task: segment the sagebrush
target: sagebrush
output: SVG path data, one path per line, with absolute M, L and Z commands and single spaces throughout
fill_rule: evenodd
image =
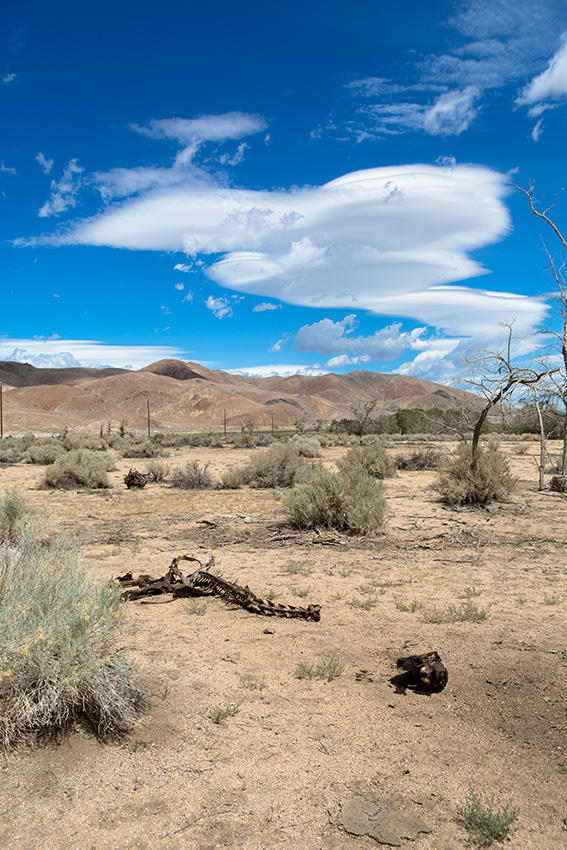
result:
M 25 741 L 54 736 L 66 732 L 78 724 L 102 739 L 130 729 L 146 702 L 146 696 L 134 670 L 125 659 L 118 642 L 123 631 L 126 606 L 120 599 L 120 588 L 94 582 L 83 567 L 77 547 L 65 537 L 56 536 L 48 543 L 29 529 L 17 545 L 0 547 L 0 749 L 10 749 Z
M 178 468 L 173 471 L 170 481 L 172 486 L 179 489 L 191 490 L 196 489 L 216 489 L 218 485 L 214 480 L 208 471 L 209 466 L 208 462 L 202 466 L 196 461 L 189 461 L 183 469 Z
M 326 527 L 357 534 L 366 534 L 379 529 L 385 524 L 387 503 L 384 494 L 385 490 L 383 482 L 367 475 L 357 466 L 346 472 L 333 473 L 323 468 L 316 470 L 310 481 L 298 485 L 282 497 L 283 510 L 292 525 L 301 529 Z
M 359 470 L 364 473 L 375 478 L 380 479 L 394 476 L 396 473 L 396 466 L 394 462 L 387 453 L 383 445 L 379 443 L 373 443 L 368 445 L 360 446 L 355 447 L 346 452 L 344 456 L 337 461 L 337 466 L 340 471 L 346 473 L 352 470 Z
M 54 463 L 46 468 L 44 480 L 44 484 L 49 487 L 64 489 L 81 488 L 97 489 L 110 487 L 107 472 L 112 465 L 112 461 L 106 453 L 87 449 L 72 450 L 58 458 Z
M 474 464 L 471 444 L 460 444 L 454 455 L 441 464 L 438 477 L 433 486 L 441 495 L 442 501 L 451 505 L 473 505 L 484 506 L 495 500 L 501 500 L 513 491 L 515 484 L 507 460 L 496 444 L 490 443 L 486 447 L 478 446 Z
M 308 475 L 309 466 L 296 447 L 292 442 L 278 442 L 271 445 L 265 450 L 254 453 L 250 458 L 248 466 L 242 470 L 243 482 L 253 487 L 264 488 L 287 488 Z

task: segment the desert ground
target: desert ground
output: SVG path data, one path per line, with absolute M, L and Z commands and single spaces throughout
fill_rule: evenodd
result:
M 470 843 L 457 811 L 469 788 L 520 809 L 506 846 L 520 850 L 551 850 L 567 846 L 567 649 L 565 644 L 567 593 L 567 499 L 561 494 L 537 490 L 536 442 L 502 442 L 519 485 L 508 500 L 483 509 L 450 509 L 430 487 L 436 473 L 403 471 L 387 482 L 388 522 L 383 534 L 361 539 L 332 532 L 294 532 L 270 490 L 177 491 L 164 482 L 128 492 L 122 478 L 132 465 L 143 471 L 146 461 L 118 459 L 110 490 L 95 492 L 39 490 L 42 467 L 17 464 L 0 469 L 0 492 L 18 484 L 35 504 L 46 504 L 61 526 L 84 542 L 84 564 L 102 583 L 128 571 L 162 575 L 177 554 L 215 555 L 213 571 L 283 603 L 321 605 L 321 622 L 258 616 L 214 598 L 146 604 L 131 601 L 125 647 L 140 668 L 151 695 L 151 708 L 127 738 L 103 744 L 77 731 L 62 742 L 10 754 L 0 762 L 0 846 L 6 850 L 130 850 L 210 850 L 214 848 L 360 850 L 378 846 L 375 837 L 348 833 L 342 823 L 350 801 L 357 797 L 420 819 L 429 830 L 408 839 L 399 827 L 399 845 L 432 850 L 459 850 Z M 430 695 L 394 687 L 395 657 L 436 649 L 450 671 L 447 689 Z M 246 463 L 247 450 L 183 448 L 166 461 L 172 468 L 194 459 L 209 463 L 212 474 Z M 297 677 L 298 664 L 313 664 L 334 654 L 343 673 L 330 681 Z M 331 468 L 345 448 L 325 448 L 323 462 Z M 235 710 L 218 724 L 211 719 L 216 708 Z M 416 446 L 397 442 L 388 448 L 394 455 Z M 465 620 L 447 616 L 448 611 L 469 611 Z

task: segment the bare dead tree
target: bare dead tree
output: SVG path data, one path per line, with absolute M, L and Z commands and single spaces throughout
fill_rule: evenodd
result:
M 373 400 L 365 403 L 359 403 L 351 406 L 351 409 L 355 423 L 355 432 L 359 437 L 363 436 L 370 420 L 371 420 L 372 414 L 377 405 L 377 400 Z
M 546 365 L 539 368 L 514 365 L 512 348 L 513 340 L 513 323 L 504 325 L 509 330 L 506 344 L 501 351 L 491 351 L 483 350 L 471 353 L 465 357 L 465 363 L 470 375 L 466 380 L 484 400 L 484 404 L 473 426 L 471 443 L 472 469 L 475 469 L 478 459 L 478 448 L 481 432 L 490 411 L 498 404 L 509 398 L 518 387 L 531 387 L 537 385 L 544 376 L 550 374 Z
M 554 395 L 560 402 L 563 408 L 563 432 L 562 475 L 567 476 L 567 278 L 565 272 L 565 260 L 556 261 L 544 243 L 544 247 L 549 263 L 549 267 L 553 282 L 553 289 L 547 296 L 555 303 L 559 318 L 558 329 L 551 327 L 545 329 L 544 333 L 552 338 L 551 353 L 558 355 L 561 363 L 560 367 L 554 370 L 550 377 L 554 390 Z M 549 226 L 559 240 L 562 250 L 567 252 L 567 241 L 558 227 L 548 214 L 557 204 L 560 192 L 552 204 L 541 212 L 536 208 L 534 199 L 535 189 L 535 184 L 532 180 L 528 190 L 518 187 L 526 195 L 532 213 Z

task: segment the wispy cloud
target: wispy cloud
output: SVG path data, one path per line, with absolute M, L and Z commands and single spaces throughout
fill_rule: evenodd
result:
M 368 336 L 358 336 L 354 334 L 357 325 L 356 314 L 350 314 L 340 321 L 333 321 L 327 318 L 313 324 L 301 326 L 296 335 L 294 345 L 301 351 L 317 352 L 325 356 L 335 355 L 327 364 L 330 368 L 363 362 L 381 362 L 395 360 L 407 349 L 412 349 L 427 329 L 419 328 L 408 333 L 401 330 L 401 323 L 394 323 Z
M 53 167 L 54 161 L 53 159 L 47 159 L 41 151 L 36 155 L 35 159 L 38 163 L 42 169 L 45 174 L 50 173 Z
M 13 167 L 6 166 L 4 162 L 2 160 L 0 163 L 0 172 L 3 172 L 8 173 L 14 176 L 17 174 L 16 169 Z
M 9 73 L 4 75 L 0 78 L 2 83 L 5 85 L 8 85 L 17 81 L 17 75 L 14 73 Z
M 38 212 L 39 217 L 48 217 L 57 216 L 76 205 L 78 194 L 82 184 L 82 179 L 83 169 L 78 163 L 77 159 L 72 159 L 65 167 L 63 174 L 60 180 L 51 182 L 51 193 L 49 198 L 42 206 Z
M 281 304 L 276 304 L 268 302 L 261 302 L 253 307 L 253 312 L 259 312 L 270 311 L 279 309 L 283 309 Z
M 502 109 L 513 110 L 518 85 L 524 85 L 518 104 L 537 104 L 547 100 L 563 100 L 567 92 L 567 42 L 561 43 L 561 33 L 565 26 L 565 5 L 563 0 L 541 0 L 536 4 L 527 0 L 464 0 L 458 5 L 456 14 L 447 22 L 447 31 L 452 33 L 452 46 L 449 52 L 411 57 L 399 66 L 399 80 L 369 76 L 347 82 L 345 86 L 350 102 L 338 104 L 336 111 L 311 134 L 313 138 L 330 135 L 337 139 L 360 141 L 410 133 L 423 133 L 448 136 L 462 133 L 469 128 L 478 116 L 487 97 L 499 97 Z
M 110 345 L 97 341 L 87 340 L 62 339 L 55 334 L 46 338 L 36 337 L 31 339 L 0 337 L 0 361 L 12 361 L 29 363 L 39 368 L 59 368 L 75 366 L 83 366 L 96 368 L 111 367 L 138 369 L 160 359 L 185 357 L 190 353 L 174 347 L 162 346 L 132 346 Z

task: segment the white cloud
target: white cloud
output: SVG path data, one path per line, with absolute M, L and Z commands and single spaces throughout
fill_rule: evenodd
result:
M 186 357 L 187 353 L 178 348 L 167 346 L 133 346 L 111 345 L 91 340 L 60 339 L 57 334 L 45 339 L 38 338 L 26 339 L 0 337 L 0 361 L 11 361 L 29 363 L 39 368 L 58 368 L 74 366 L 97 368 L 113 367 L 138 369 L 162 359 Z
M 209 296 L 204 303 L 206 307 L 210 310 L 216 318 L 221 319 L 233 316 L 233 311 L 232 306 L 228 298 L 224 297 L 219 297 Z
M 291 334 L 287 333 L 283 333 L 285 334 L 271 346 L 268 348 L 268 352 L 279 353 L 284 346 L 290 341 Z
M 98 216 L 80 221 L 62 232 L 16 243 L 64 245 L 69 244 L 103 245 L 136 250 L 180 251 L 204 257 L 195 261 L 209 278 L 230 289 L 296 305 L 369 311 L 377 315 L 406 317 L 454 333 L 472 333 L 479 322 L 497 324 L 519 315 L 527 325 L 539 321 L 545 309 L 538 300 L 449 285 L 487 273 L 469 254 L 504 237 L 511 223 L 503 199 L 508 190 L 508 178 L 483 167 L 455 165 L 452 161 L 447 166 L 415 165 L 372 169 L 348 174 L 324 185 L 291 190 L 257 191 L 219 186 L 186 186 L 150 193 L 104 209 Z M 230 309 L 223 302 L 218 309 Z
M 308 366 L 297 364 L 274 364 L 270 365 L 266 365 L 247 367 L 240 367 L 236 369 L 225 370 L 231 374 L 252 377 L 287 377 L 295 375 L 318 376 L 325 374 L 325 371 L 316 366 Z
M 191 303 L 193 302 L 194 296 L 193 292 L 190 289 L 186 294 L 182 300 L 182 302 Z
M 195 119 L 176 118 L 152 120 L 148 126 L 140 126 L 136 124 L 130 124 L 131 129 L 141 134 L 154 139 L 167 139 L 176 141 L 184 146 L 188 146 L 205 141 L 219 142 L 226 139 L 237 140 L 262 131 L 268 127 L 264 118 L 259 115 L 237 112 L 230 112 L 220 115 L 204 115 Z
M 480 94 L 480 90 L 476 87 L 470 86 L 463 90 L 452 91 L 441 95 L 425 113 L 423 125 L 426 132 L 432 135 L 459 135 L 468 128 L 476 116 L 478 111 L 474 104 Z
M 50 197 L 43 205 L 38 212 L 39 217 L 47 217 L 56 216 L 76 205 L 76 198 L 82 184 L 81 176 L 84 170 L 78 163 L 77 159 L 72 159 L 67 165 L 63 172 L 62 178 L 58 181 L 53 180 L 51 183 L 51 193 Z
M 177 283 L 175 284 L 174 285 L 175 289 L 180 290 L 178 291 L 183 291 L 184 287 L 184 284 L 182 283 Z
M 539 104 L 549 100 L 554 101 L 567 99 L 567 36 L 564 34 L 562 45 L 551 59 L 547 68 L 530 82 L 524 89 L 516 101 L 517 105 L 530 105 Z
M 15 168 L 6 166 L 4 162 L 2 160 L 0 163 L 0 172 L 3 172 L 8 173 L 15 176 L 17 172 Z
M 192 265 L 186 264 L 177 264 L 174 266 L 174 270 L 180 271 L 184 273 L 191 273 L 195 271 L 193 270 Z
M 253 312 L 259 312 L 270 311 L 279 309 L 283 309 L 281 304 L 276 304 L 268 302 L 261 302 L 253 307 Z
M 4 75 L 1 78 L 1 82 L 6 85 L 16 81 L 18 76 L 14 73 L 9 73 Z
M 335 355 L 334 359 L 326 364 L 331 367 L 362 362 L 376 362 L 397 359 L 407 348 L 414 348 L 426 329 L 418 328 L 410 332 L 401 332 L 401 323 L 396 322 L 376 332 L 370 336 L 357 336 L 353 333 L 357 325 L 355 314 L 350 314 L 340 321 L 335 322 L 326 318 L 313 324 L 302 326 L 297 332 L 294 345 L 301 351 L 311 351 L 326 355 Z
M 38 163 L 42 169 L 45 174 L 47 174 L 51 172 L 54 163 L 54 159 L 47 159 L 41 151 L 36 155 L 35 159 Z

